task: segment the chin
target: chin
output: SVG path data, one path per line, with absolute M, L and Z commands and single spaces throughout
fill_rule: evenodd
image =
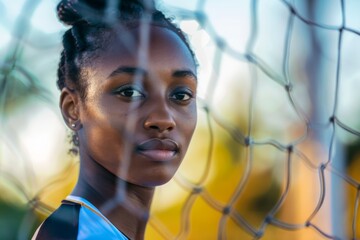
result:
M 148 181 L 142 184 L 145 187 L 155 187 L 163 185 L 167 183 L 172 179 L 170 178 L 166 178 L 168 179 L 157 179 L 152 181 Z
M 143 182 L 143 186 L 148 187 L 155 187 L 163 185 L 167 183 L 172 179 L 175 174 L 175 172 L 172 174 L 159 174 L 155 176 L 153 176 L 147 180 L 148 181 Z

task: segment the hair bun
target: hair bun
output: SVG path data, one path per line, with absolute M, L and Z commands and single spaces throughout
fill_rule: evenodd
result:
M 102 18 L 105 18 L 105 13 L 107 5 L 110 0 L 61 0 L 57 7 L 57 13 L 59 20 L 68 25 L 73 25 L 79 22 L 85 22 L 90 23 L 101 22 Z M 125 17 L 129 15 L 141 15 L 145 11 L 152 11 L 155 9 L 155 5 L 154 0 L 121 0 L 116 2 L 121 4 L 116 5 L 118 9 L 114 9 L 119 13 L 119 16 Z
M 62 0 L 57 6 L 57 13 L 59 20 L 68 25 L 73 25 L 78 22 L 82 21 L 83 19 L 77 8 L 79 4 L 78 0 Z

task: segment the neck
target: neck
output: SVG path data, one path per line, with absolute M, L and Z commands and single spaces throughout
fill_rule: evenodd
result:
M 86 161 L 81 161 L 81 164 L 79 178 L 76 186 L 71 195 L 73 195 L 85 198 L 99 209 L 112 223 L 115 226 L 130 239 L 143 239 L 149 214 L 150 207 L 154 192 L 154 188 L 140 186 L 129 183 L 121 179 L 113 174 L 93 160 Z

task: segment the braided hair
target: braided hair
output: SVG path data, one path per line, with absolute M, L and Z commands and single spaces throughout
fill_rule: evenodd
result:
M 81 68 L 90 63 L 98 54 L 98 50 L 106 46 L 107 41 L 110 37 L 112 26 L 119 25 L 128 28 L 135 26 L 147 15 L 150 16 L 150 23 L 159 26 L 167 28 L 176 33 L 188 48 L 195 60 L 194 54 L 190 46 L 184 33 L 168 18 L 160 11 L 156 9 L 153 0 L 62 0 L 57 7 L 57 14 L 60 21 L 72 27 L 63 34 L 63 47 L 59 64 L 57 86 L 61 90 L 65 87 L 78 91 L 83 100 L 86 98 L 86 77 Z

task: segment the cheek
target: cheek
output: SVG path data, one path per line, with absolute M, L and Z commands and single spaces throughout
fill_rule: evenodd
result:
M 80 146 L 83 146 L 89 154 L 93 155 L 94 158 L 104 158 L 108 155 L 115 155 L 114 149 L 122 149 L 118 147 L 123 145 L 119 137 L 113 133 L 118 132 L 113 129 L 105 127 L 93 126 L 87 126 L 89 125 L 83 127 L 79 134 L 80 140 Z
M 109 170 L 114 173 L 117 171 L 120 166 L 119 158 L 124 154 L 124 144 L 123 139 L 127 139 L 123 137 L 124 133 L 124 129 L 120 128 L 121 124 L 114 125 L 109 118 L 102 118 L 96 117 L 93 115 L 89 117 L 88 121 L 84 122 L 83 127 L 79 131 L 80 148 L 80 152 L 84 157 L 87 156 L 91 158 Z
M 193 133 L 194 133 L 197 122 L 197 112 L 196 105 L 194 104 L 195 105 L 188 109 L 190 110 L 185 112 L 187 113 L 182 113 L 181 116 L 181 120 L 177 122 L 179 122 L 180 126 L 180 132 L 182 132 L 184 137 L 184 145 L 188 146 L 191 140 Z
M 194 132 L 197 122 L 197 106 L 196 102 L 193 103 L 191 107 L 189 113 L 189 128 L 193 129 L 192 130 L 192 134 Z

